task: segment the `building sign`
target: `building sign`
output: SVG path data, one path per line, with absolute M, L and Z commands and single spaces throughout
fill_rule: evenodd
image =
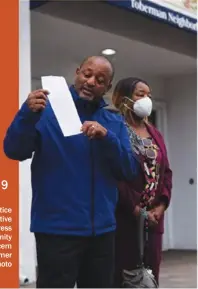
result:
M 32 10 L 37 8 L 44 4 L 45 4 L 50 1 L 46 0 L 39 1 L 31 0 L 29 1 L 30 7 L 31 11 Z
M 136 11 L 165 22 L 169 23 L 182 29 L 186 29 L 193 32 L 197 32 L 197 0 L 139 0 L 108 0 L 106 1 L 114 5 L 115 5 Z

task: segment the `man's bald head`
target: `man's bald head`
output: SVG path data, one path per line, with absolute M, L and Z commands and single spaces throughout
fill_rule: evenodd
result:
M 103 56 L 91 56 L 84 59 L 78 69 L 76 70 L 75 87 L 80 97 L 81 97 L 88 100 L 97 100 L 101 99 L 106 92 L 111 88 L 112 84 L 111 84 L 114 74 L 114 70 L 113 66 L 109 60 Z
M 99 61 L 105 63 L 106 63 L 107 67 L 108 65 L 111 72 L 111 80 L 112 82 L 115 72 L 115 70 L 113 64 L 104 56 L 97 55 L 95 56 L 90 56 L 85 58 L 80 65 L 80 68 L 86 63 L 90 61 Z

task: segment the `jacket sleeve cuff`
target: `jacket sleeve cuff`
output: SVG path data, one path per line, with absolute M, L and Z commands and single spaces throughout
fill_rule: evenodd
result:
M 41 114 L 40 112 L 34 112 L 30 110 L 26 102 L 24 102 L 20 110 L 19 114 L 26 122 L 35 124 L 39 121 Z
M 116 135 L 116 134 L 109 130 L 107 130 L 107 134 L 106 135 L 103 139 L 103 144 L 109 146 L 107 145 L 112 145 L 114 142 L 115 144 L 117 140 Z
M 159 203 L 164 203 L 166 207 L 166 209 L 167 209 L 170 203 L 170 195 L 168 190 L 165 186 L 162 193 L 162 195 L 160 197 L 159 201 L 161 202 Z

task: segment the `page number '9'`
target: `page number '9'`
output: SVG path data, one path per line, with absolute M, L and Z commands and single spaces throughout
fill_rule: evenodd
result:
M 2 180 L 1 183 L 1 188 L 2 190 L 6 190 L 8 187 L 8 182 L 6 180 Z

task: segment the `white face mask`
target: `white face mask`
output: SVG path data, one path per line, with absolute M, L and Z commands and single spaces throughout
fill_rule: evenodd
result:
M 138 117 L 143 118 L 147 117 L 151 114 L 152 110 L 152 102 L 150 98 L 148 97 L 143 97 L 143 98 L 136 101 L 135 102 L 133 106 L 133 110 L 134 112 Z

